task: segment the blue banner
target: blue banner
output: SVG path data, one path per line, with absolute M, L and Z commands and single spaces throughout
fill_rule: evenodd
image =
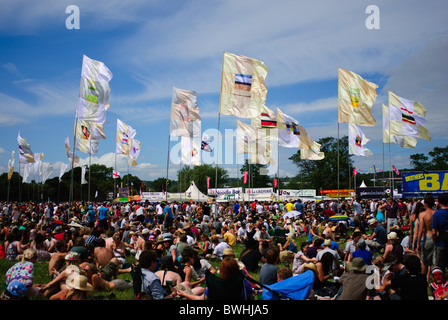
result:
M 402 193 L 404 197 L 424 197 L 427 193 L 431 193 L 434 197 L 439 194 L 448 192 L 448 171 L 428 171 L 424 172 L 422 171 L 420 172 L 402 172 Z

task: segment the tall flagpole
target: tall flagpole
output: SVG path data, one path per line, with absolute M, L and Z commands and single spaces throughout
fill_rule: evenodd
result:
M 74 162 L 75 150 L 75 146 L 77 131 L 77 110 L 75 110 L 75 126 L 73 143 L 72 158 L 72 163 L 71 178 L 69 196 L 69 202 L 71 202 L 75 199 L 73 199 L 74 179 Z
M 218 159 L 219 151 L 219 145 L 220 127 L 220 116 L 221 98 L 222 98 L 220 94 L 220 100 L 218 114 L 218 128 L 217 145 L 216 147 L 217 151 L 216 155 L 215 174 L 215 189 L 217 189 L 218 165 L 219 157 Z M 221 86 L 221 91 L 222 93 L 223 75 L 223 71 L 222 69 Z M 225 52 L 223 52 L 223 59 L 222 66 L 224 66 L 224 56 Z
M 339 160 L 340 156 L 339 137 L 339 120 L 338 122 L 338 132 L 337 149 L 337 173 L 338 171 L 337 177 L 337 181 L 338 193 L 337 191 L 338 199 L 338 203 L 339 203 L 340 193 L 339 195 L 340 183 L 340 177 Z M 339 215 L 339 205 L 337 207 L 337 212 Z M 350 173 L 349 174 L 350 176 Z
M 170 133 L 168 136 L 168 142 L 167 159 L 167 166 L 166 173 L 165 190 L 165 201 L 167 201 L 167 197 L 168 191 L 167 192 L 168 187 L 168 183 L 169 167 L 170 148 Z

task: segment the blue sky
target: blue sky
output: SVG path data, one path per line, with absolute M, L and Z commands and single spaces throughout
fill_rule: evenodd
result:
M 265 81 L 268 88 L 267 106 L 272 109 L 278 108 L 299 121 L 313 139 L 338 135 L 337 112 L 337 68 L 341 67 L 350 70 L 379 85 L 377 99 L 372 112 L 378 124 L 374 127 L 362 127 L 370 141 L 366 146 L 375 154 L 370 157 L 354 157 L 356 167 L 366 171 L 375 164 L 378 169 L 383 169 L 383 156 L 381 103 L 387 104 L 387 90 L 391 91 L 405 98 L 421 102 L 427 109 L 427 125 L 432 141 L 418 140 L 417 149 L 405 149 L 391 144 L 391 162 L 400 169 L 410 167 L 409 154 L 427 153 L 435 147 L 448 145 L 445 113 L 448 96 L 448 25 L 446 21 L 448 1 L 365 1 L 361 0 L 289 1 L 204 1 L 151 1 L 143 0 L 75 1 L 47 0 L 43 1 L 5 0 L 0 3 L 0 146 L 0 172 L 5 172 L 12 149 L 16 152 L 16 168 L 18 164 L 16 138 L 19 131 L 35 151 L 44 153 L 43 161 L 54 163 L 54 176 L 58 175 L 60 164 L 68 161 L 64 148 L 65 137 L 73 135 L 75 109 L 78 97 L 83 54 L 105 63 L 112 72 L 110 104 L 105 127 L 107 139 L 100 142 L 99 152 L 91 161 L 113 167 L 117 118 L 135 128 L 142 147 L 137 166 L 129 171 L 144 180 L 152 180 L 166 175 L 169 120 L 172 87 L 197 91 L 203 131 L 217 129 L 222 60 L 223 51 L 247 56 L 263 61 L 270 70 Z M 294 176 L 298 170 L 288 158 L 298 150 L 280 147 L 280 176 Z M 380 9 L 380 29 L 370 30 L 365 27 L 366 9 L 372 3 Z M 65 11 L 68 5 L 77 5 L 80 11 L 80 30 L 70 30 L 65 27 L 68 15 Z M 236 117 L 221 116 L 220 131 L 236 128 Z M 117 156 L 117 171 L 127 173 L 126 156 Z M 347 124 L 339 124 L 339 136 L 347 135 Z M 228 165 L 230 176 L 236 177 L 236 165 Z M 170 165 L 170 178 L 174 177 L 178 166 Z M 88 164 L 88 154 L 77 152 L 84 162 Z M 389 164 L 386 144 L 386 170 Z

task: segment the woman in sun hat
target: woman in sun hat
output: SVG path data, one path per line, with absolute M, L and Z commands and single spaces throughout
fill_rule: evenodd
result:
M 67 290 L 63 290 L 58 294 L 51 296 L 50 300 L 88 300 L 88 293 L 93 290 L 92 286 L 88 281 L 87 276 L 80 274 L 76 273 L 72 276 L 68 277 L 66 281 Z

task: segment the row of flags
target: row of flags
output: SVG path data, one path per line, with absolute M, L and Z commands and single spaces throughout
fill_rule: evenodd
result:
M 267 89 L 265 81 L 269 68 L 261 61 L 240 55 L 224 52 L 223 57 L 221 90 L 220 95 L 219 114 L 250 119 L 250 125 L 237 119 L 237 154 L 248 154 L 251 163 L 274 164 L 272 142 L 276 141 L 279 147 L 299 148 L 301 159 L 314 160 L 322 160 L 326 156 L 320 150 L 321 146 L 310 137 L 305 129 L 298 121 L 278 108 L 274 111 L 266 107 Z M 70 135 L 65 141 L 67 156 L 73 167 L 79 165 L 79 157 L 75 153 L 75 149 L 91 155 L 98 153 L 99 141 L 106 138 L 103 126 L 106 122 L 106 112 L 109 108 L 110 82 L 113 76 L 111 71 L 100 61 L 93 60 L 84 55 L 82 63 L 81 80 L 75 119 L 74 150 L 70 148 Z M 338 123 L 348 123 L 349 153 L 360 156 L 371 156 L 372 152 L 364 146 L 369 140 L 359 126 L 376 126 L 376 121 L 372 114 L 372 108 L 377 96 L 378 85 L 368 81 L 351 71 L 338 67 Z M 173 87 L 169 135 L 181 137 L 181 162 L 190 165 L 201 165 L 200 151 L 212 152 L 209 137 L 201 132 L 201 120 L 197 99 L 197 92 Z M 388 96 L 388 105 L 382 105 L 383 123 L 383 143 L 396 143 L 401 147 L 416 148 L 417 138 L 431 140 L 426 126 L 426 108 L 418 102 L 403 98 L 389 91 Z M 128 155 L 131 167 L 137 165 L 137 159 L 141 149 L 141 142 L 135 138 L 136 130 L 117 118 L 116 154 Z M 17 137 L 20 163 L 33 164 L 35 172 L 42 161 L 43 153 L 35 154 L 25 139 L 19 133 Z M 14 169 L 14 152 L 8 164 L 8 180 Z M 114 178 L 119 177 L 119 173 L 114 170 Z M 49 171 L 52 166 L 44 165 Z M 25 172 L 31 172 L 28 165 Z M 81 182 L 86 183 L 83 176 Z
M 267 91 L 265 81 L 268 71 L 267 66 L 262 62 L 255 59 L 230 53 L 224 52 L 222 74 L 221 95 L 219 113 L 236 117 L 250 119 L 250 125 L 237 119 L 237 154 L 248 154 L 250 163 L 268 164 L 272 165 L 276 162 L 272 155 L 274 146 L 271 142 L 277 142 L 278 147 L 295 148 L 300 149 L 301 159 L 314 160 L 320 160 L 324 158 L 324 153 L 319 150 L 321 146 L 310 137 L 304 127 L 295 119 L 277 108 L 276 112 L 266 107 Z
M 376 126 L 376 121 L 372 114 L 372 108 L 377 96 L 376 90 L 379 86 L 364 79 L 356 73 L 340 68 L 338 71 L 338 122 L 348 123 L 349 139 L 349 153 L 360 156 L 371 156 L 372 152 L 364 146 L 369 140 L 365 135 L 359 126 Z M 416 138 L 431 140 L 430 135 L 425 126 L 426 122 L 426 109 L 421 103 L 403 98 L 390 91 L 388 93 L 388 105 L 382 105 L 383 125 L 383 143 L 397 143 L 400 147 L 411 148 L 415 148 L 417 143 Z

